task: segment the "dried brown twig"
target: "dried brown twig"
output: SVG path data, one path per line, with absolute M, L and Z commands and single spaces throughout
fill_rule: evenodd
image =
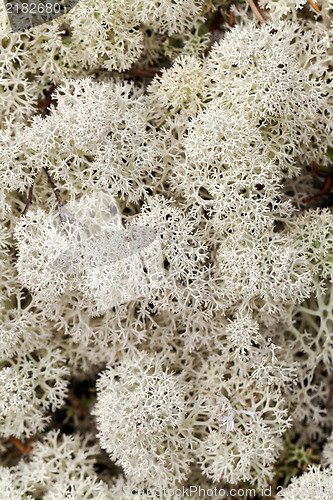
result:
M 318 13 L 320 13 L 320 10 L 317 4 L 318 3 L 316 3 L 312 0 L 308 0 L 313 9 Z
M 16 455 L 21 455 L 23 460 L 23 461 L 27 462 L 31 461 L 29 456 L 31 451 L 31 447 L 32 439 L 34 438 L 29 438 L 27 442 L 27 444 L 24 444 L 13 436 L 11 436 L 7 439 L 17 448 L 17 452 L 11 452 L 11 455 L 15 456 Z
M 49 183 L 50 184 L 52 188 L 58 203 L 60 209 L 61 208 L 64 206 L 64 205 L 60 195 L 59 189 L 56 186 L 51 176 L 50 175 L 47 167 L 43 167 L 43 169 L 45 172 L 47 176 Z
M 28 198 L 25 206 L 23 212 L 22 210 L 21 216 L 25 216 L 28 211 L 29 208 L 32 202 L 33 190 L 34 186 L 34 182 L 35 178 L 34 177 L 32 185 L 29 187 Z
M 267 24 L 267 22 L 263 16 L 259 8 L 254 1 L 255 0 L 247 0 L 248 3 L 252 11 L 261 24 Z

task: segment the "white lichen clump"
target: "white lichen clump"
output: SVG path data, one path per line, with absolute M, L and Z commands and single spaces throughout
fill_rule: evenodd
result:
M 277 495 L 277 499 L 292 500 L 314 499 L 315 500 L 328 500 L 332 498 L 333 492 L 333 472 L 331 467 L 327 469 L 322 470 L 318 467 L 311 467 L 308 472 L 303 474 L 301 477 L 293 479 L 291 485 L 287 488 L 283 490 Z

